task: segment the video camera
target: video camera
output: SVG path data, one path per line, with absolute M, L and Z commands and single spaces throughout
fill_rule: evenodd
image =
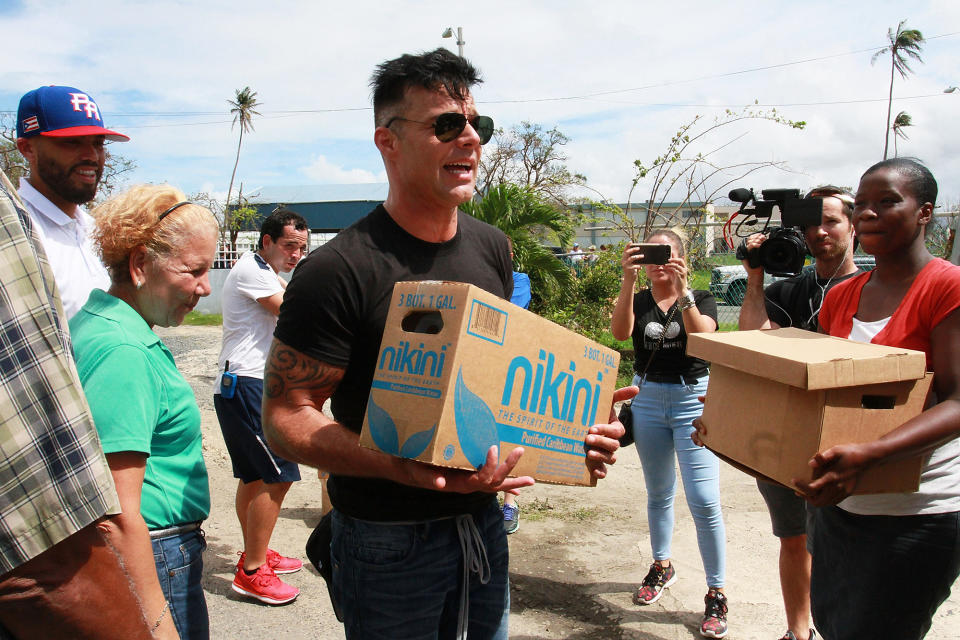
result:
M 801 199 L 799 189 L 769 189 L 761 191 L 761 199 L 756 199 L 753 189 L 738 188 L 731 191 L 728 196 L 732 201 L 741 203 L 738 213 L 753 217 L 740 224 L 755 224 L 759 218 L 767 218 L 761 233 L 768 234 L 767 240 L 757 249 L 747 250 L 745 238 L 737 248 L 736 257 L 741 260 L 746 260 L 752 268 L 762 267 L 765 272 L 777 276 L 792 276 L 800 273 L 808 250 L 803 234 L 803 227 L 821 225 L 823 200 L 819 198 Z M 782 227 L 769 228 L 770 219 L 775 205 L 779 208 Z M 755 208 L 746 209 L 751 202 Z

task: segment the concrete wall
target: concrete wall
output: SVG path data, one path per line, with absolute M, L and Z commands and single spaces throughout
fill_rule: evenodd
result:
M 207 314 L 221 314 L 221 296 L 224 283 L 230 270 L 228 269 L 212 269 L 209 274 L 211 289 L 211 295 L 201 298 L 194 311 Z M 293 272 L 280 274 L 281 277 L 288 282 Z
M 229 269 L 212 269 L 209 274 L 211 289 L 211 295 L 201 298 L 195 309 L 197 312 L 209 314 L 217 314 L 221 313 L 221 294 L 224 282 L 229 273 Z

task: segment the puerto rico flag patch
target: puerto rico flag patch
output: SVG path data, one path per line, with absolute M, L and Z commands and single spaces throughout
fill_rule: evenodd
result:
M 36 130 L 40 128 L 37 116 L 31 116 L 23 120 L 23 132 L 28 133 Z

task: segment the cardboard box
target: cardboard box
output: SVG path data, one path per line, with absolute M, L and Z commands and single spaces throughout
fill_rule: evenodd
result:
M 552 483 L 591 486 L 596 485 L 585 464 L 584 439 L 590 426 L 607 420 L 618 371 L 619 354 L 472 285 L 452 282 L 397 282 L 385 328 L 360 441 L 363 446 L 441 466 L 474 470 L 483 464 L 490 445 L 499 445 L 501 460 L 519 445 L 525 452 L 513 473 Z
M 917 351 L 856 342 L 792 328 L 772 330 L 689 335 L 687 353 L 713 363 L 702 419 L 708 430 L 703 442 L 723 459 L 751 474 L 793 488 L 792 479 L 813 479 L 808 462 L 816 453 L 838 444 L 875 440 L 922 411 L 933 376 L 925 372 L 925 354 Z M 922 459 L 921 455 L 875 466 L 862 475 L 854 494 L 908 492 L 918 490 Z

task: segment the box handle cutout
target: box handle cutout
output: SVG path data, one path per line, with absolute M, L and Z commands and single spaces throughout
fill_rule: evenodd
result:
M 443 328 L 444 324 L 440 311 L 413 311 L 405 316 L 401 322 L 401 328 L 406 332 L 429 334 L 438 334 Z
M 862 408 L 867 409 L 885 409 L 889 410 L 895 408 L 896 396 L 882 395 L 863 395 L 861 402 Z

